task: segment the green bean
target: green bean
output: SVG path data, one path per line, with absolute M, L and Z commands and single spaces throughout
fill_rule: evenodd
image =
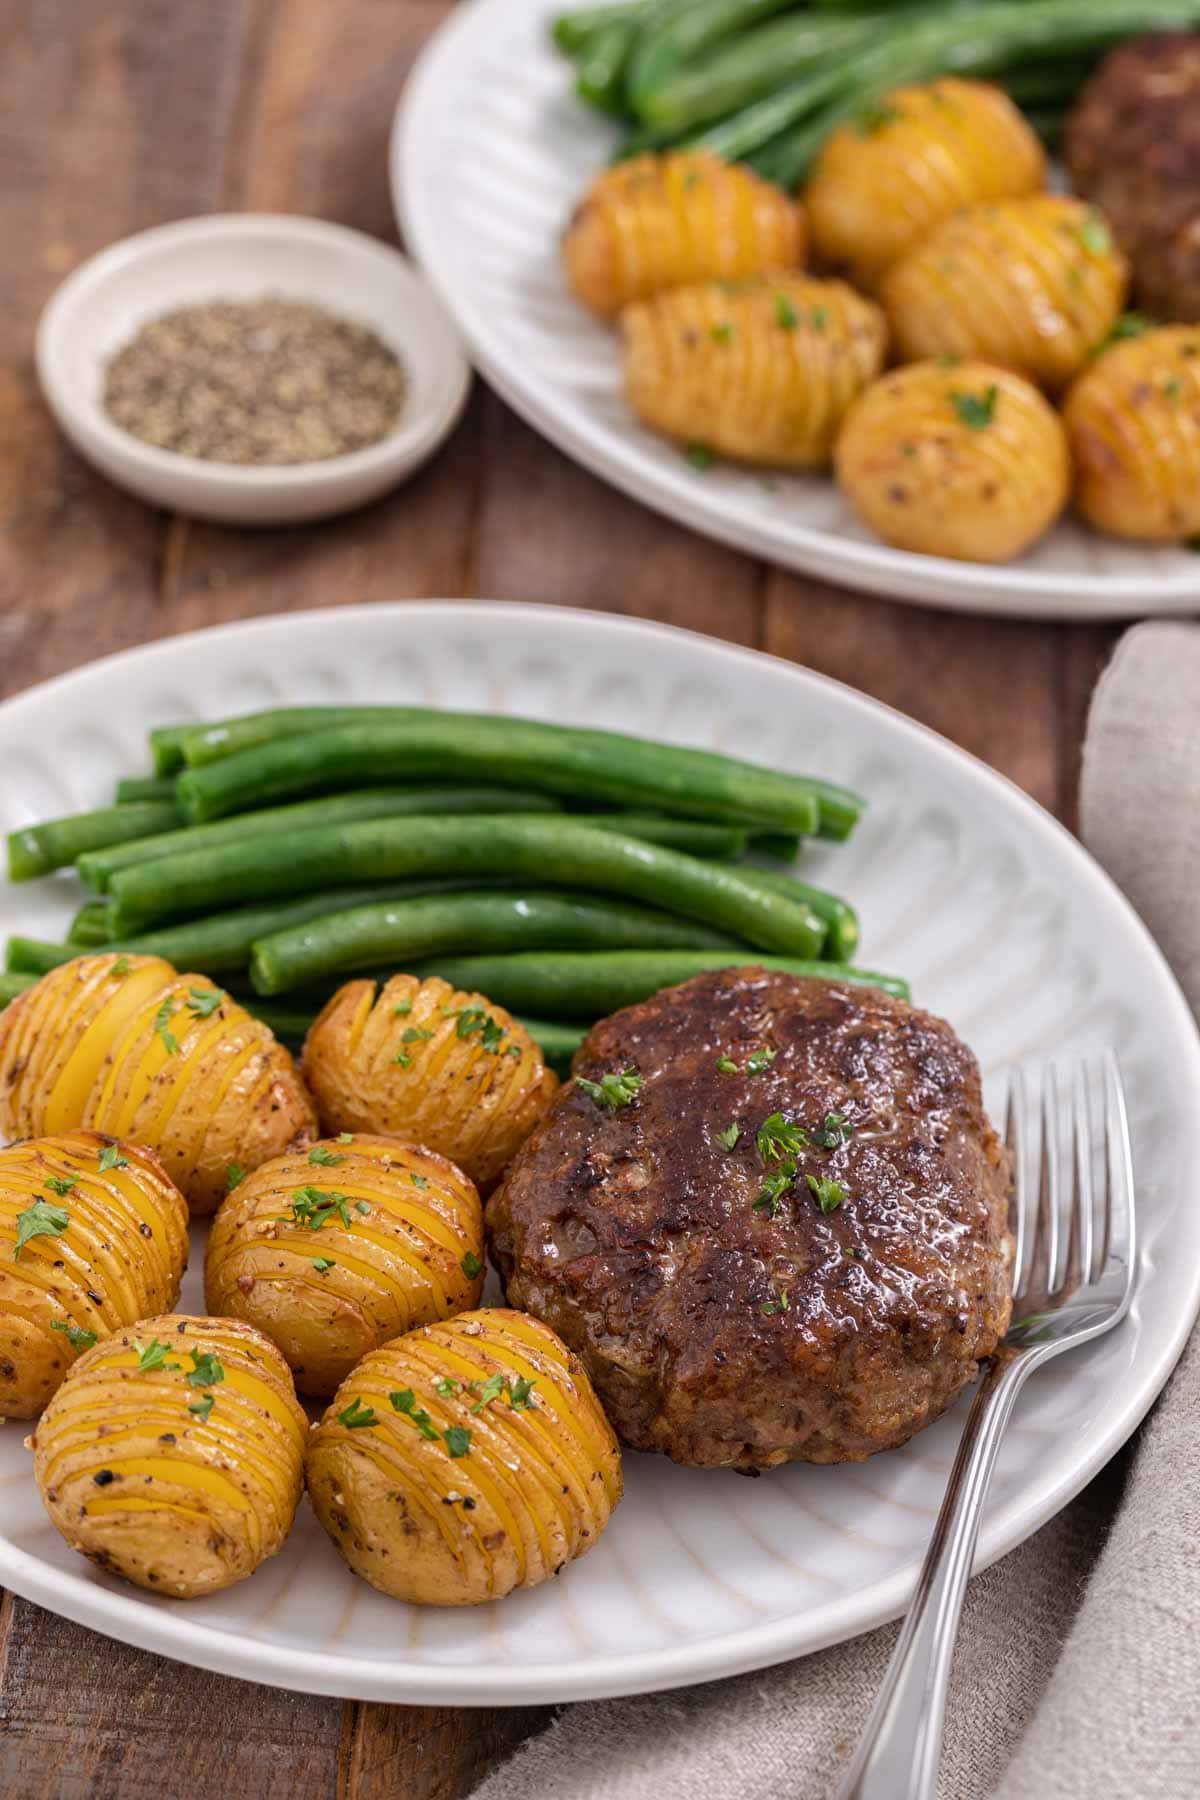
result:
M 859 922 L 855 910 L 840 897 L 781 872 L 748 868 L 741 871 L 748 877 L 762 882 L 772 891 L 790 895 L 809 907 L 825 924 L 826 932 L 822 955 L 827 960 L 843 964 L 851 960 L 859 944 Z
M 653 10 L 653 0 L 634 0 L 634 3 L 602 5 L 561 14 L 554 19 L 552 26 L 552 38 L 558 47 L 573 57 L 586 50 L 591 39 L 615 22 L 630 21 L 636 25 Z
M 107 902 L 103 900 L 91 900 L 80 907 L 72 920 L 67 933 L 67 942 L 82 949 L 107 945 L 112 937 L 111 917 Z
M 315 827 L 281 838 L 229 844 L 119 871 L 111 882 L 115 927 L 122 936 L 173 916 L 201 914 L 233 892 L 250 901 L 372 881 L 454 875 L 468 888 L 477 876 L 501 875 L 576 889 L 595 890 L 641 901 L 710 925 L 756 945 L 794 955 L 813 955 L 823 940 L 824 926 L 806 907 L 746 880 L 736 868 L 707 862 L 668 848 L 564 818 L 497 816 L 371 820 L 338 827 Z
M 72 815 L 15 830 L 7 838 L 9 878 L 15 883 L 35 878 L 72 863 L 85 852 L 167 831 L 181 819 L 174 802 L 146 801 Z
M 711 66 L 722 68 L 730 57 L 736 58 L 759 39 L 770 39 L 775 60 L 788 50 L 795 61 L 797 25 L 806 26 L 811 42 L 807 61 L 840 54 L 845 46 L 859 41 L 842 20 L 788 18 L 775 27 L 738 34 L 794 4 L 794 0 L 698 0 L 686 12 L 657 29 L 642 32 L 631 60 L 626 83 L 632 110 L 649 125 L 682 131 L 741 106 L 763 88 L 726 80 L 723 85 L 705 76 Z M 673 98 L 681 86 L 688 97 L 698 84 L 708 106 L 680 106 Z M 700 53 L 733 38 L 732 50 L 698 58 Z M 760 74 L 763 58 L 750 58 L 750 67 Z M 779 80 L 786 79 L 792 67 L 780 68 Z M 663 95 L 672 96 L 664 106 Z
M 462 990 L 481 992 L 496 1004 L 517 1012 L 532 1012 L 550 1017 L 601 1017 L 711 968 L 753 967 L 878 987 L 898 997 L 908 998 L 908 985 L 900 978 L 842 965 L 751 952 L 730 962 L 728 953 L 717 951 L 651 951 L 561 952 L 435 958 L 408 971 L 415 975 L 438 975 Z
M 124 776 L 116 783 L 115 800 L 118 805 L 147 800 L 168 801 L 174 799 L 174 777 L 150 776 Z
M 29 974 L 36 978 L 84 953 L 71 945 L 58 945 L 17 935 L 8 938 L 6 952 L 6 970 L 10 973 Z
M 820 825 L 843 837 L 862 803 L 844 791 L 708 752 L 663 745 L 606 732 L 564 728 L 508 718 L 446 713 L 437 717 L 361 722 L 274 740 L 184 772 L 177 781 L 180 802 L 192 820 L 200 822 L 284 800 L 315 789 L 409 778 L 484 779 L 591 801 L 760 826 L 765 829 L 812 833 Z M 826 820 L 824 794 L 833 805 Z
M 600 895 L 521 890 L 515 893 L 463 893 L 431 899 L 403 899 L 336 912 L 258 939 L 253 950 L 250 975 L 257 992 L 271 996 L 339 972 L 390 963 L 398 968 L 430 955 L 479 950 L 663 948 L 739 948 L 727 935 L 648 907 L 617 902 Z
M 77 868 L 82 881 L 94 890 L 106 894 L 113 877 L 120 869 L 234 842 L 256 841 L 317 825 L 332 825 L 366 819 L 412 815 L 536 811 L 557 811 L 557 803 L 546 796 L 493 787 L 443 787 L 422 785 L 403 789 L 371 788 L 233 816 L 207 825 L 186 827 L 79 857 Z
M 39 977 L 33 974 L 11 973 L 0 973 L 0 1010 L 5 1007 L 20 994 L 35 984 Z
M 638 32 L 636 23 L 629 20 L 615 20 L 591 36 L 577 60 L 576 93 L 585 103 L 602 112 L 619 117 L 625 115 L 624 80 L 628 58 Z
M 591 1027 L 582 1023 L 529 1018 L 520 1018 L 518 1021 L 538 1045 L 546 1063 L 562 1076 L 569 1074 L 572 1059 Z
M 881 21 L 878 17 L 825 18 L 794 13 L 736 39 L 697 62 L 674 68 L 652 89 L 632 89 L 637 112 L 649 128 L 682 134 L 731 115 L 816 69 L 829 65 L 878 35 Z

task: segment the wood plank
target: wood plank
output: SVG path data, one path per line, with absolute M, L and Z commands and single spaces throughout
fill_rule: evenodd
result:
M 449 10 L 449 0 L 344 0 L 337 6 L 314 7 L 309 0 L 274 0 L 250 47 L 247 99 L 238 113 L 223 198 L 230 209 L 298 211 L 332 219 L 395 242 L 387 169 L 387 141 L 397 97 L 417 51 Z M 234 531 L 198 522 L 175 522 L 166 566 L 163 631 L 175 632 L 258 614 L 384 599 L 451 596 L 465 592 L 473 511 L 477 503 L 482 399 L 479 394 L 447 447 L 415 479 L 369 507 L 328 523 L 278 530 Z
M 157 1800 L 184 1792 L 193 1800 L 334 1800 L 341 1704 L 229 1679 L 136 1650 L 78 1627 L 26 1602 L 13 1603 L 0 1678 L 0 1793 L 26 1800 Z
M 543 1707 L 493 1708 L 475 1710 L 362 1705 L 358 1707 L 337 1800 L 464 1800 L 492 1766 L 513 1752 L 521 1741 L 550 1722 L 555 1709 Z
M 588 607 L 682 626 L 753 647 L 761 642 L 763 611 L 761 569 L 753 560 L 699 537 L 604 483 L 550 446 L 492 396 L 488 404 L 485 476 L 476 534 L 472 591 L 484 597 L 515 598 Z
M 8 692 L 112 649 L 157 635 L 157 582 L 163 530 L 162 517 L 115 490 L 65 447 L 41 402 L 33 374 L 32 343 L 37 314 L 55 285 L 80 260 L 127 233 L 219 202 L 223 163 L 222 136 L 233 102 L 249 0 L 228 0 L 220 7 L 175 6 L 171 0 L 128 0 L 119 8 L 80 8 L 74 0 L 38 0 L 37 6 L 14 9 L 0 63 L 0 164 L 5 170 L 5 253 L 0 269 L 0 312 L 7 352 L 0 374 L 0 692 Z
M 854 686 L 940 732 L 1002 772 L 1053 811 L 1061 806 L 1060 677 L 1054 628 L 1030 622 L 982 618 L 895 604 L 777 571 L 768 578 L 766 648 Z

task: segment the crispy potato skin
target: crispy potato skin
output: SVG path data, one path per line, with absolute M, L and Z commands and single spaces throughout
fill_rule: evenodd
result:
M 802 207 L 749 170 L 703 152 L 680 151 L 634 157 L 599 174 L 571 218 L 563 239 L 562 254 L 569 284 L 583 304 L 603 317 L 612 317 L 630 302 L 676 287 L 710 278 L 742 278 L 762 271 L 798 268 L 804 263 L 806 230 Z
M 967 209 L 946 222 L 886 273 L 880 290 L 900 361 L 943 356 L 976 357 L 1008 367 L 1055 393 L 1067 384 L 1104 339 L 1121 310 L 1128 287 L 1128 263 L 1113 244 L 1102 216 L 1086 203 L 1068 196 L 1045 194 Z
M 816 260 L 870 291 L 886 269 L 954 213 L 978 203 L 1022 196 L 1040 190 L 1045 184 L 1045 157 L 1036 135 L 1006 93 L 995 85 L 946 77 L 929 85 L 895 90 L 881 104 L 879 125 L 871 129 L 843 125 L 828 139 L 817 160 L 805 196 Z
M 1200 535 L 1200 325 L 1159 329 L 1112 346 L 1096 359 L 1071 388 L 1065 403 L 1064 417 L 1075 463 L 1077 508 L 1094 527 L 1123 538 L 1158 543 L 1180 542 Z
M 484 1261 L 481 1201 L 473 1184 L 447 1157 L 385 1137 L 358 1136 L 348 1143 L 335 1138 L 313 1149 L 275 1159 L 241 1181 L 219 1210 L 209 1239 L 206 1263 L 206 1304 L 213 1313 L 247 1320 L 271 1338 L 286 1358 L 301 1392 L 328 1397 L 368 1351 L 413 1328 L 477 1305 L 482 1290 Z M 306 1189 L 319 1207 L 343 1198 L 345 1207 L 329 1211 L 315 1230 L 307 1223 L 304 1197 L 299 1215 L 293 1208 Z M 313 1259 L 333 1265 L 318 1270 Z M 478 1272 L 468 1277 L 463 1261 Z
M 0 1150 L 0 1417 L 30 1419 L 44 1408 L 78 1357 L 63 1326 L 72 1326 L 99 1339 L 174 1304 L 188 1257 L 187 1205 L 151 1151 L 85 1130 L 48 1138 L 27 1140 Z M 66 1231 L 29 1238 L 16 1252 L 18 1216 L 40 1200 L 68 1213 Z M 120 1155 L 118 1165 L 102 1171 L 99 1156 L 107 1147 Z
M 303 1069 L 326 1131 L 377 1133 L 428 1146 L 451 1159 L 483 1192 L 489 1188 L 546 1109 L 559 1083 L 545 1065 L 539 1048 L 512 1016 L 480 995 L 457 992 L 441 979 L 396 975 L 379 989 L 373 980 L 351 980 L 333 996 L 310 1029 L 303 1052 Z M 481 1030 L 461 1030 L 468 1009 L 482 1009 L 504 1033 L 501 1047 L 488 1051 Z
M 282 1356 L 262 1334 L 238 1320 L 167 1315 L 148 1319 L 82 1354 L 43 1415 L 32 1440 L 37 1483 L 50 1518 L 67 1542 L 102 1568 L 152 1591 L 186 1599 L 212 1593 L 243 1579 L 284 1544 L 300 1497 L 307 1424 Z M 198 1357 L 216 1356 L 224 1377 L 205 1386 L 189 1383 Z M 140 1369 L 140 1353 L 156 1341 L 167 1346 L 169 1366 Z M 214 1402 L 205 1419 L 194 1410 L 209 1394 Z
M 321 1422 L 312 1431 L 305 1467 L 315 1513 L 351 1569 L 382 1591 L 415 1604 L 461 1605 L 482 1603 L 543 1581 L 594 1545 L 622 1493 L 620 1449 L 581 1365 L 549 1328 L 526 1314 L 495 1307 L 417 1330 L 369 1354 L 342 1385 Z M 411 1395 L 411 1408 L 426 1415 L 431 1438 L 391 1402 L 392 1394 Z M 352 1429 L 338 1417 L 353 1405 L 370 1410 L 374 1422 Z M 464 1455 L 451 1456 L 445 1434 L 453 1426 L 469 1433 Z M 511 1405 L 511 1383 L 533 1382 L 527 1405 Z M 490 1398 L 482 1398 L 483 1385 L 495 1377 L 510 1385 Z
M 269 1030 L 224 994 L 214 1010 L 207 1009 L 215 985 L 205 976 L 178 973 L 159 957 L 100 955 L 80 957 L 49 973 L 0 1013 L 0 1131 L 11 1137 L 46 1135 L 83 1127 L 152 1147 L 198 1217 L 215 1211 L 226 1191 L 226 1170 L 235 1162 L 248 1170 L 291 1147 L 308 1145 L 316 1136 L 315 1114 L 290 1056 Z
M 974 561 L 1003 562 L 1020 555 L 1048 529 L 1066 503 L 1071 475 L 1066 438 L 1060 419 L 1036 388 L 1008 370 L 973 361 L 950 368 L 929 361 L 892 371 L 872 387 L 852 409 L 836 448 L 837 480 L 859 516 L 885 541 L 905 550 Z M 976 429 L 963 417 L 955 400 L 990 403 L 990 419 Z
M 752 463 L 801 468 L 827 465 L 839 426 L 851 402 L 881 370 L 886 342 L 886 326 L 880 309 L 841 282 L 786 275 L 769 279 L 756 277 L 734 289 L 717 282 L 680 289 L 626 309 L 621 318 L 625 349 L 625 384 L 630 403 L 644 423 L 664 435 Z

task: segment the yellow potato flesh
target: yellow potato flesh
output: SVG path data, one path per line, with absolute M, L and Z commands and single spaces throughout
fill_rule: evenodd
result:
M 1132 540 L 1161 543 L 1188 541 L 1200 536 L 1200 325 L 1183 325 L 1154 330 L 1108 348 L 1080 377 L 1066 397 L 1064 416 L 1076 469 L 1075 503 L 1082 514 L 1096 528 Z
M 411 1333 L 370 1354 L 344 1382 L 311 1439 L 306 1470 L 316 1514 L 352 1568 L 384 1591 L 415 1603 L 444 1605 L 480 1603 L 546 1579 L 593 1545 L 622 1494 L 619 1448 L 581 1366 L 549 1328 L 525 1315 L 499 1308 L 478 1310 Z M 454 1429 L 466 1433 L 464 1454 L 451 1455 Z M 410 1410 L 397 1409 L 390 1396 L 412 1391 Z M 532 1384 L 525 1405 L 513 1404 L 523 1380 Z M 352 1423 L 366 1409 L 371 1421 L 360 1428 Z M 504 1384 L 497 1393 L 485 1386 L 497 1376 Z M 413 1414 L 427 1415 L 424 1433 Z
M 806 237 L 803 209 L 779 189 L 742 166 L 727 164 L 706 152 L 679 151 L 632 158 L 607 169 L 595 179 L 571 220 L 563 240 L 563 257 L 569 283 L 583 304 L 603 316 L 613 316 L 626 304 L 673 288 L 712 278 L 738 279 L 769 270 L 793 269 L 803 265 Z
M 442 980 L 396 975 L 377 990 L 373 981 L 350 981 L 334 995 L 307 1034 L 302 1068 L 328 1134 L 346 1131 L 385 1135 L 427 1147 L 449 1158 L 482 1190 L 491 1186 L 550 1103 L 558 1083 L 532 1039 L 506 1011 L 477 994 L 458 993 Z M 458 1022 L 468 1009 L 481 1009 L 503 1034 L 499 1048 L 487 1048 L 481 1031 L 463 1035 Z
M 825 267 L 844 273 L 859 286 L 872 290 L 885 270 L 947 219 L 970 205 L 1033 193 L 1045 185 L 1045 157 L 1036 135 L 1003 89 L 984 83 L 945 78 L 927 86 L 900 89 L 883 96 L 876 121 L 843 125 L 831 134 L 817 157 L 805 196 L 816 258 Z
M 33 1440 L 37 1481 L 50 1517 L 69 1544 L 111 1571 L 156 1592 L 185 1597 L 216 1591 L 244 1577 L 285 1542 L 300 1495 L 307 1421 L 295 1398 L 290 1375 L 274 1346 L 253 1328 L 234 1320 L 163 1315 L 84 1353 L 43 1415 Z M 167 1347 L 166 1363 L 143 1368 L 143 1353 L 157 1342 Z M 217 1359 L 222 1378 L 211 1380 L 210 1355 Z
M 1006 561 L 1022 553 L 1054 522 L 1068 498 L 1070 471 L 1065 434 L 1056 414 L 1036 388 L 1011 372 L 986 364 L 964 363 L 952 368 L 926 362 L 890 372 L 870 389 L 850 412 L 836 450 L 838 482 L 861 518 L 885 541 L 911 552 L 985 562 Z
M 349 1143 L 333 1138 L 311 1151 L 275 1159 L 239 1184 L 220 1209 L 210 1237 L 206 1266 L 206 1301 L 212 1311 L 247 1320 L 269 1335 L 284 1354 L 302 1392 L 328 1396 L 367 1351 L 417 1326 L 475 1306 L 483 1285 L 482 1208 L 474 1184 L 446 1157 L 390 1138 L 358 1134 Z M 315 1214 L 305 1191 L 314 1189 L 326 1202 Z M 305 1220 L 321 1217 L 315 1228 Z
M 310 1143 L 316 1134 L 315 1115 L 289 1055 L 263 1026 L 203 976 L 178 974 L 161 959 L 106 954 L 79 958 L 51 972 L 0 1014 L 0 1129 L 17 1137 L 83 1126 L 153 1147 L 197 1215 L 215 1210 L 225 1192 L 227 1167 L 236 1162 L 247 1170 L 290 1147 Z
M 896 351 L 903 362 L 945 356 L 980 359 L 1007 367 L 1053 392 L 1071 380 L 1108 333 L 1120 313 L 1128 286 L 1128 267 L 1095 209 L 1072 197 L 1046 194 L 970 208 L 947 221 L 888 271 L 880 288 Z
M 837 432 L 850 405 L 882 368 L 887 329 L 880 309 L 842 283 L 792 275 L 752 280 L 735 287 L 717 282 L 679 289 L 626 309 L 621 319 L 627 397 L 638 416 L 653 429 L 676 440 L 748 462 L 785 467 L 821 467 L 829 462 Z
M 186 1204 L 150 1152 L 132 1145 L 117 1146 L 99 1134 L 76 1130 L 53 1138 L 29 1139 L 0 1151 L 0 1417 L 31 1418 L 45 1405 L 79 1354 L 64 1327 L 99 1338 L 171 1306 L 177 1297 L 188 1249 Z M 40 1202 L 67 1216 L 66 1230 L 31 1237 L 16 1252 L 20 1217 Z M 102 1170 L 100 1160 L 105 1151 L 120 1158 L 116 1166 Z

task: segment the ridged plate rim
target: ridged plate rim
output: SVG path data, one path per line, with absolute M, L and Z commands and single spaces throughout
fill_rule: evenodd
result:
M 1106 952 L 1132 959 L 1156 1034 L 1190 1093 L 1200 1093 L 1200 1040 L 1193 1017 L 1162 955 L 1128 901 L 1071 834 L 1011 782 L 927 728 L 842 684 L 777 658 L 672 627 L 587 611 L 495 601 L 415 601 L 294 613 L 218 626 L 121 652 L 33 688 L 0 705 L 0 759 L 48 714 L 57 717 L 120 682 L 135 694 L 142 680 L 186 692 L 190 657 L 213 649 L 245 664 L 264 659 L 284 669 L 320 642 L 340 658 L 352 653 L 356 627 L 387 624 L 419 644 L 423 629 L 461 628 L 466 642 L 525 631 L 532 644 L 586 658 L 589 644 L 637 667 L 681 650 L 745 696 L 764 667 L 794 685 L 798 704 L 817 694 L 843 712 L 849 730 L 859 721 L 902 762 L 906 745 L 967 781 L 989 811 L 999 808 L 1034 855 L 1039 845 L 1067 868 L 1072 883 L 1105 912 Z M 467 1665 L 374 1660 L 313 1649 L 296 1650 L 169 1611 L 153 1597 L 102 1585 L 86 1571 L 60 1570 L 0 1536 L 0 1583 L 26 1598 L 119 1640 L 225 1674 L 302 1691 L 391 1702 L 478 1705 L 574 1700 L 679 1686 L 765 1667 L 858 1634 L 902 1612 L 912 1590 L 916 1567 L 910 1563 L 822 1608 L 817 1619 L 810 1609 L 672 1649 L 554 1663 Z M 1070 1500 L 1127 1439 L 1152 1404 L 1180 1354 L 1200 1305 L 1200 1256 L 1194 1256 L 1165 1341 L 1152 1358 L 1136 1352 L 1128 1388 L 1102 1430 L 1079 1455 L 1056 1449 L 1031 1485 L 986 1518 L 975 1567 L 983 1568 L 1019 1544 Z M 1195 1116 L 1171 1115 L 1186 1168 L 1200 1164 L 1200 1108 Z M 1138 1300 L 1154 1303 L 1154 1269 Z

